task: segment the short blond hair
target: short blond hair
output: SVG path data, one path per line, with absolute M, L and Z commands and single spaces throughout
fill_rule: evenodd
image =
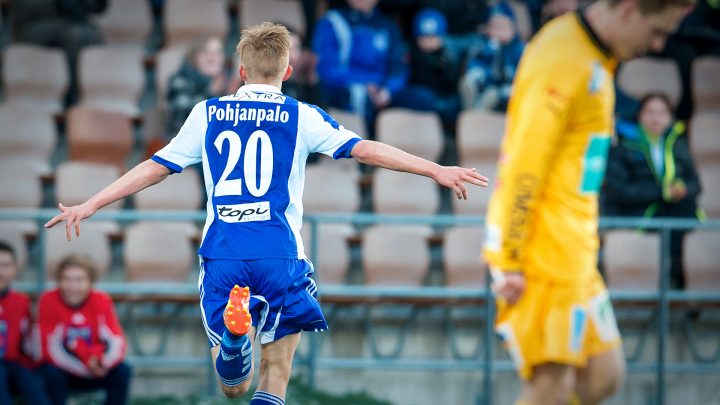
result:
M 63 258 L 57 267 L 56 274 L 55 272 L 56 281 L 59 283 L 66 269 L 73 267 L 78 267 L 84 270 L 92 283 L 96 281 L 98 277 L 98 270 L 96 264 L 90 256 L 83 254 L 74 253 Z
M 282 76 L 289 63 L 289 53 L 291 42 L 289 31 L 285 26 L 275 23 L 266 22 L 250 27 L 242 31 L 241 38 L 237 46 L 236 51 L 249 76 L 266 79 L 275 78 Z

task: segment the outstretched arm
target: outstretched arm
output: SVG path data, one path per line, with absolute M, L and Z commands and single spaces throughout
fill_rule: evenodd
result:
M 141 163 L 111 184 L 82 204 L 70 207 L 66 207 L 60 203 L 59 208 L 62 212 L 46 223 L 44 227 L 49 228 L 60 222 L 67 220 L 66 227 L 67 239 L 71 241 L 71 228 L 75 225 L 75 233 L 79 238 L 80 232 L 80 222 L 85 219 L 93 215 L 96 211 L 105 206 L 135 193 L 159 182 L 165 179 L 170 173 L 168 168 L 152 160 L 148 160 Z
M 443 166 L 408 153 L 389 145 L 374 141 L 362 140 L 353 147 L 351 155 L 362 163 L 394 170 L 422 175 L 431 178 L 441 185 L 452 189 L 459 199 L 467 199 L 467 189 L 464 183 L 468 183 L 483 187 L 488 186 L 488 179 L 473 169 Z

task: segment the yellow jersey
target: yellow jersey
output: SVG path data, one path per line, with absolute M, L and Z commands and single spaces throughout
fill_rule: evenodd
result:
M 508 108 L 506 133 L 502 144 L 497 182 L 488 209 L 484 257 L 492 268 L 504 271 L 522 271 L 529 277 L 539 277 L 568 282 L 582 282 L 591 279 L 597 270 L 598 234 L 598 195 L 604 175 L 613 126 L 614 92 L 613 77 L 617 63 L 598 39 L 580 13 L 569 13 L 550 22 L 530 41 L 520 62 L 513 86 L 513 92 Z

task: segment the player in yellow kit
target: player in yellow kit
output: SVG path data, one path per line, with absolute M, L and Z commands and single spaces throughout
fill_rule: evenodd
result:
M 497 331 L 502 336 L 524 383 L 517 404 L 596 404 L 610 396 L 621 384 L 625 373 L 621 340 L 605 286 L 597 270 L 598 193 L 604 175 L 607 152 L 612 137 L 614 100 L 613 77 L 618 61 L 629 59 L 650 49 L 659 50 L 687 12 L 693 0 L 599 0 L 586 9 L 560 17 L 547 24 L 528 45 L 519 66 L 508 111 L 507 131 L 502 147 L 497 185 L 489 207 L 484 255 L 491 268 L 498 300 Z

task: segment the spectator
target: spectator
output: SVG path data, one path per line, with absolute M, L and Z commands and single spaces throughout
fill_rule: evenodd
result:
M 678 67 L 680 73 L 682 92 L 676 111 L 678 119 L 687 120 L 691 118 L 694 109 L 692 89 L 692 65 L 695 58 L 705 55 L 711 55 L 720 56 L 720 3 L 716 0 L 699 0 L 691 12 L 683 21 L 677 32 L 669 38 L 663 50 L 658 56 L 674 59 Z
M 690 154 L 688 141 L 685 135 L 685 125 L 681 122 L 673 122 L 672 106 L 666 95 L 652 92 L 641 100 L 636 124 L 621 121 L 617 123 L 618 144 L 610 150 L 605 185 L 601 201 L 602 214 L 610 216 L 680 217 L 698 217 L 700 213 L 696 201 L 701 190 L 694 163 Z M 685 231 L 672 231 L 671 236 L 671 288 L 682 289 L 685 285 L 682 257 L 683 238 Z
M 0 404 L 13 404 L 13 394 L 19 393 L 28 404 L 49 404 L 40 380 L 36 377 L 31 369 L 33 363 L 29 356 L 30 336 L 30 302 L 27 296 L 11 289 L 11 284 L 17 273 L 17 265 L 15 253 L 12 246 L 0 240 Z
M 91 16 L 102 13 L 107 8 L 108 0 L 85 0 L 81 1 L 65 0 L 25 0 L 13 2 L 14 22 L 18 42 L 25 42 L 45 46 L 62 48 L 67 57 L 70 75 L 70 84 L 66 97 L 66 105 L 70 105 L 78 101 L 78 74 L 77 70 L 79 53 L 83 47 L 103 43 L 103 38 L 101 33 L 91 20 Z
M 461 64 L 470 45 L 477 40 L 478 35 L 452 36 L 447 35 L 448 26 L 446 18 L 438 10 L 427 8 L 420 11 L 416 16 L 413 22 L 413 33 L 415 40 L 411 52 L 411 69 L 410 84 L 427 88 L 430 93 L 430 102 L 442 118 L 446 128 L 452 133 L 451 126 L 456 120 L 460 107 L 460 98 L 457 93 L 457 87 L 461 72 Z
M 322 104 L 319 89 L 316 68 L 317 58 L 312 52 L 304 48 L 302 35 L 296 30 L 291 27 L 287 27 L 290 33 L 291 41 L 292 45 L 290 51 L 289 62 L 293 69 L 293 73 L 289 79 L 283 83 L 283 93 L 295 99 L 301 99 L 311 104 Z
M 488 2 L 484 0 L 425 0 L 422 2 L 426 7 L 430 7 L 439 10 L 448 20 L 448 34 L 455 35 L 476 34 L 481 32 L 481 29 L 488 19 Z
M 199 102 L 208 98 L 216 97 L 224 94 L 228 85 L 227 77 L 224 71 L 225 58 L 222 41 L 216 37 L 201 38 L 193 44 L 178 72 L 172 76 L 168 84 L 167 100 L 168 104 L 168 120 L 166 131 L 169 137 L 174 137 L 182 126 L 194 106 Z
M 321 87 L 330 106 L 352 111 L 365 117 L 368 129 L 372 130 L 376 111 L 386 107 L 400 107 L 421 110 L 432 110 L 426 91 L 407 86 L 408 71 L 405 59 L 406 52 L 396 24 L 380 12 L 376 7 L 379 0 L 348 0 L 348 6 L 330 11 L 317 23 L 313 48 L 318 57 L 317 69 Z
M 487 37 L 475 47 L 469 51 L 467 70 L 461 79 L 460 90 L 463 100 L 463 109 L 480 109 L 494 111 L 505 111 L 510 95 L 514 76 L 524 48 L 524 44 L 519 36 L 513 11 L 507 3 L 499 3 L 492 9 L 487 32 Z
M 560 16 L 569 12 L 573 12 L 579 9 L 579 0 L 546 0 L 542 8 L 541 15 L 541 24 L 543 25 L 547 22 L 556 17 Z
M 38 319 L 40 330 L 47 392 L 54 405 L 65 404 L 70 391 L 83 391 L 103 389 L 106 393 L 105 404 L 125 404 L 127 401 L 131 369 L 124 361 L 126 346 L 126 340 L 117 318 L 112 300 L 108 295 L 93 288 L 97 272 L 95 265 L 88 257 L 81 255 L 71 255 L 61 261 L 56 274 L 58 288 L 44 293 L 40 298 Z

